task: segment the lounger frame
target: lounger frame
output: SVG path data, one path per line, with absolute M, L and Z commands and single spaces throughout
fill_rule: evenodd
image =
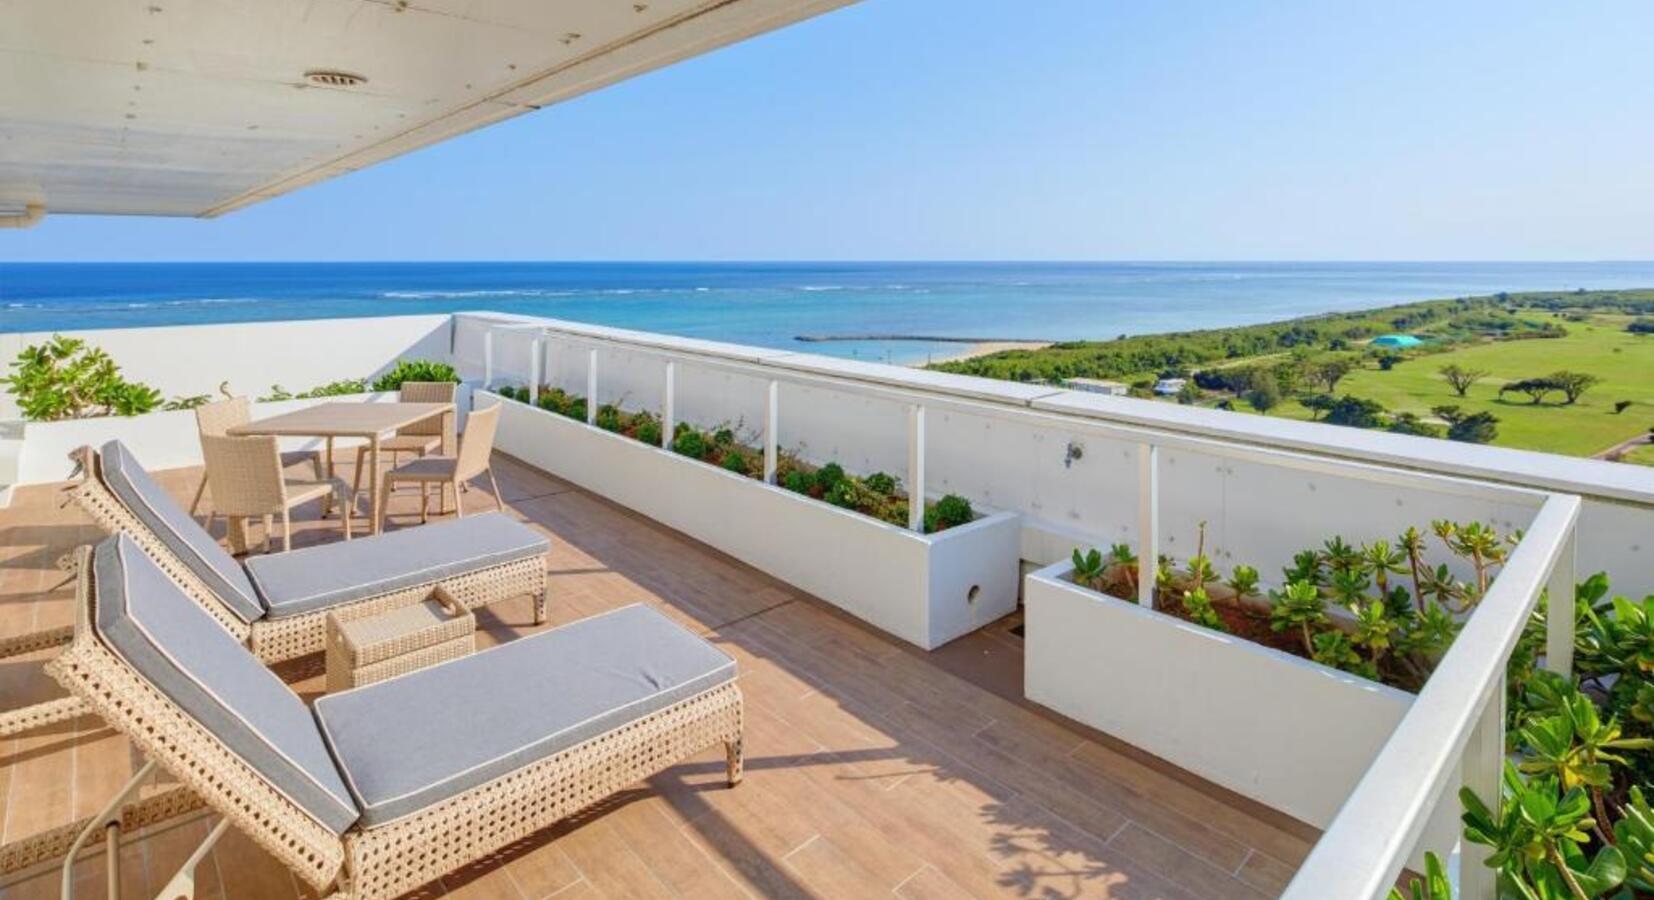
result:
M 469 610 L 522 595 L 534 595 L 534 624 L 545 623 L 547 611 L 547 576 L 544 558 L 540 556 L 509 562 L 298 615 L 272 619 L 260 619 L 248 625 L 235 616 L 189 568 L 113 493 L 105 482 L 98 453 L 85 446 L 74 453 L 84 476 L 66 490 L 72 499 L 108 532 L 125 531 L 199 604 L 266 663 L 275 663 L 325 650 L 327 613 L 345 608 L 371 614 L 423 601 L 438 583 Z
M 50 675 L 194 795 L 287 866 L 318 892 L 346 900 L 389 900 L 499 850 L 712 746 L 725 745 L 727 782 L 733 787 L 743 776 L 743 698 L 733 681 L 638 719 L 416 813 L 379 826 L 335 836 L 289 800 L 102 643 L 91 627 L 93 588 L 89 547 L 79 551 L 76 631 L 69 648 L 46 665 Z

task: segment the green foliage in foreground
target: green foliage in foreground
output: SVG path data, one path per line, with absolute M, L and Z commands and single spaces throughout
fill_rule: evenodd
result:
M 54 335 L 45 343 L 25 347 L 10 365 L 12 372 L 0 382 L 14 396 L 24 417 L 37 422 L 112 415 L 134 416 L 160 409 L 188 409 L 206 401 L 206 396 L 178 398 L 166 403 L 159 391 L 148 385 L 127 380 L 114 360 L 103 350 L 88 344 L 83 339 Z

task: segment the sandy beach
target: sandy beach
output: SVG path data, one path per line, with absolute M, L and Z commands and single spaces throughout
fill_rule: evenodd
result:
M 914 362 L 909 365 L 921 368 L 929 364 L 960 361 L 1003 351 L 1016 349 L 1037 350 L 1050 346 L 1052 342 L 988 341 L 969 345 L 959 352 L 932 358 L 925 362 Z

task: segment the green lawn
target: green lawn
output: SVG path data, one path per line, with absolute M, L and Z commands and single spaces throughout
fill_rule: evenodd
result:
M 1650 466 L 1654 466 L 1654 444 L 1644 444 L 1625 452 L 1620 458 L 1621 462 Z
M 1352 373 L 1338 385 L 1338 393 L 1376 400 L 1393 412 L 1410 411 L 1427 417 L 1432 406 L 1453 403 L 1471 412 L 1488 410 L 1500 418 L 1497 445 L 1583 456 L 1595 454 L 1647 430 L 1654 422 L 1654 337 L 1633 335 L 1623 331 L 1623 320 L 1604 316 L 1587 323 L 1566 322 L 1567 337 L 1480 344 L 1451 352 L 1408 359 L 1388 371 L 1365 369 Z M 1498 399 L 1500 383 L 1566 369 L 1594 374 L 1604 379 L 1572 406 L 1561 405 L 1559 393 L 1541 407 L 1529 404 L 1524 396 L 1512 393 Z M 1438 373 L 1439 368 L 1451 363 L 1492 373 L 1470 389 L 1468 398 L 1458 398 Z M 1307 419 L 1310 412 L 1292 401 L 1273 413 Z M 1631 400 L 1634 404 L 1622 414 L 1612 412 L 1615 401 Z

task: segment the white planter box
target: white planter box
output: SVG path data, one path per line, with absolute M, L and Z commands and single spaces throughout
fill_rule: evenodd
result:
M 654 519 L 818 597 L 910 643 L 929 650 L 1013 612 L 1017 604 L 1020 516 L 1001 511 L 933 535 L 919 534 L 515 401 L 504 399 L 496 445 L 500 450 Z M 479 390 L 478 400 L 485 403 L 499 396 Z
M 1327 826 L 1409 708 L 1415 695 L 1080 587 L 1068 580 L 1072 564 L 1059 563 L 1029 574 L 1025 581 L 1025 692 L 1028 698 L 1231 790 L 1321 829 Z M 1458 782 L 1455 778 L 1432 814 L 1412 865 L 1421 872 L 1424 850 L 1447 857 L 1458 838 Z

